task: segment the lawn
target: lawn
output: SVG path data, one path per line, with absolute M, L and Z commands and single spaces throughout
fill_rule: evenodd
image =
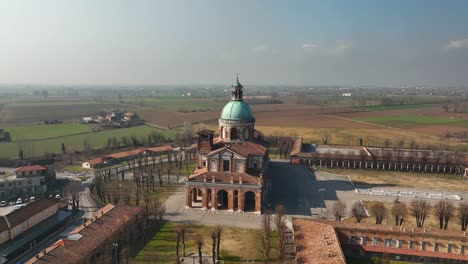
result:
M 221 239 L 220 254 L 225 261 L 224 263 L 235 263 L 246 262 L 240 260 L 257 260 L 261 262 L 261 255 L 259 251 L 259 247 L 257 230 L 241 228 L 224 227 Z M 175 231 L 179 223 L 167 222 L 163 227 L 135 258 L 135 263 L 174 263 L 176 241 L 175 240 Z M 193 253 L 198 253 L 193 240 L 198 236 L 202 236 L 205 243 L 202 250 L 204 254 L 211 255 L 211 242 L 210 233 L 213 227 L 211 226 L 190 225 L 186 224 L 186 254 Z M 182 257 L 182 246 L 181 249 L 180 247 Z
M 455 126 L 468 127 L 468 121 L 460 118 L 441 117 L 437 116 L 415 115 L 400 115 L 398 116 L 381 116 L 375 117 L 355 118 L 355 120 L 370 123 L 387 126 L 398 127 L 407 127 L 429 125 L 434 125 L 449 124 Z
M 106 182 L 104 185 L 104 192 L 107 198 L 107 193 L 110 194 L 111 201 L 102 201 L 108 203 L 113 203 L 114 193 L 118 194 L 119 200 L 118 204 L 125 204 L 124 200 L 124 193 L 130 194 L 130 202 L 133 206 L 136 204 L 135 200 L 137 187 L 135 182 L 130 180 L 122 181 L 117 181 L 114 177 L 112 182 Z M 150 201 L 159 200 L 164 201 L 178 189 L 181 185 L 169 184 L 165 184 L 161 187 L 157 184 L 155 184 L 155 191 L 149 190 L 149 197 Z M 144 205 L 144 193 L 146 189 L 146 184 L 145 186 L 145 190 L 140 191 L 140 200 L 139 204 L 140 206 Z
M 458 176 L 450 174 L 440 174 L 409 172 L 382 171 L 374 170 L 346 169 L 340 169 L 322 168 L 320 170 L 336 174 L 348 175 L 356 185 L 371 184 L 378 184 L 414 188 L 438 189 L 443 190 L 468 191 L 468 186 L 465 181 L 461 180 Z
M 167 137 L 172 137 L 172 131 L 159 130 L 148 126 L 137 126 L 135 127 L 125 128 L 109 130 L 97 132 L 87 133 L 76 135 L 71 135 L 58 138 L 22 142 L 26 159 L 27 158 L 41 156 L 45 154 L 57 153 L 61 153 L 61 144 L 64 143 L 67 151 L 80 150 L 84 149 L 84 141 L 86 140 L 90 145 L 94 149 L 104 148 L 106 146 L 108 138 L 113 136 L 119 138 L 125 136 L 147 137 L 151 132 L 156 131 L 163 133 Z M 0 143 L 0 159 L 15 159 L 18 155 L 18 151 L 19 151 L 17 142 L 8 142 L 4 143 Z
M 10 133 L 11 141 L 24 140 L 31 140 L 52 138 L 78 134 L 91 132 L 92 130 L 90 126 L 88 125 L 76 123 L 62 123 L 64 124 L 34 125 L 30 125 L 9 127 L 5 128 L 5 131 Z

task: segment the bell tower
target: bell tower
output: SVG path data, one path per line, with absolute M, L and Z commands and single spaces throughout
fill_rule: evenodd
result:
M 231 90 L 231 100 L 234 101 L 243 101 L 243 86 L 240 84 L 238 74 L 237 76 L 236 83 L 232 85 Z

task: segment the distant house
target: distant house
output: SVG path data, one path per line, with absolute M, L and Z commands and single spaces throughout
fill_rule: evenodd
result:
M 135 113 L 130 112 L 126 112 L 124 115 L 124 116 L 123 120 L 126 121 L 135 121 L 139 120 L 138 114 L 137 116 Z
M 342 96 L 345 97 L 351 97 L 351 93 L 343 93 Z
M 95 119 L 94 119 L 91 117 L 84 117 L 80 119 L 79 123 L 84 124 L 86 124 L 95 123 Z

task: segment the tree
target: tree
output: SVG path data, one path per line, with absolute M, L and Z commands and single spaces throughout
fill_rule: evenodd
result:
M 372 204 L 371 209 L 372 214 L 375 216 L 375 223 L 378 224 L 382 224 L 384 218 L 388 211 L 384 203 L 382 202 L 376 202 Z
M 454 212 L 454 206 L 452 202 L 443 200 L 439 200 L 434 206 L 434 208 L 435 214 L 439 221 L 439 228 L 442 229 L 447 229 L 449 220 L 453 216 Z
M 62 141 L 61 146 L 61 150 L 62 154 L 65 154 L 66 152 L 66 148 L 64 143 Z
M 65 195 L 69 197 L 72 201 L 72 210 L 75 211 L 79 210 L 79 196 L 82 189 L 82 186 L 80 182 L 72 181 L 74 182 L 70 182 L 64 187 L 64 191 Z
M 466 231 L 468 224 L 468 202 L 464 201 L 459 204 L 458 213 L 458 217 L 460 221 L 461 231 Z
M 286 230 L 287 228 L 285 220 L 285 211 L 284 206 L 280 205 L 278 205 L 275 209 L 275 223 L 277 230 L 278 237 L 277 240 L 277 262 L 279 263 L 283 263 L 286 254 L 285 249 L 286 251 Z
M 425 220 L 429 212 L 431 206 L 430 205 L 428 201 L 418 199 L 416 200 L 412 200 L 410 204 L 410 210 L 412 214 L 415 218 L 417 227 L 423 227 L 424 225 Z
M 367 215 L 364 207 L 361 201 L 357 201 L 353 204 L 351 212 L 354 217 L 355 217 L 356 221 L 356 222 L 360 223 L 363 218 L 367 217 Z
M 25 159 L 24 158 L 24 152 L 23 147 L 20 147 L 18 154 L 18 158 L 21 160 Z
M 202 248 L 204 244 L 204 241 L 202 237 L 201 236 L 197 236 L 195 240 L 195 244 L 197 247 L 199 259 L 199 262 L 200 264 L 203 263 L 202 254 Z
M 182 248 L 182 253 L 184 257 L 185 255 L 186 245 L 185 241 L 185 237 L 186 229 L 185 224 L 183 224 L 179 226 L 180 234 L 181 232 Z
M 219 225 L 218 224 L 215 228 L 216 237 L 217 241 L 216 252 L 216 258 L 219 259 L 220 257 L 220 245 L 222 232 L 223 230 L 221 226 Z
M 261 229 L 259 234 L 260 236 L 260 244 L 261 246 L 260 251 L 262 255 L 263 261 L 264 264 L 268 264 L 269 262 L 270 253 L 271 249 L 271 230 L 272 232 L 271 225 L 271 215 L 269 211 L 267 211 L 262 215 L 261 222 Z
M 340 200 L 334 202 L 332 209 L 333 215 L 335 216 L 335 220 L 337 221 L 341 221 L 344 216 L 346 208 L 346 204 Z
M 406 204 L 402 203 L 397 199 L 396 199 L 393 204 L 391 211 L 391 213 L 393 217 L 395 220 L 395 225 L 397 226 L 401 226 L 405 218 L 407 217 L 408 211 Z
M 180 262 L 179 249 L 180 243 L 182 236 L 182 232 L 180 228 L 178 227 L 176 230 L 176 264 L 179 264 Z
M 210 236 L 212 240 L 212 259 L 213 263 L 216 263 L 216 253 L 217 237 L 216 230 L 214 229 L 212 229 L 210 235 Z

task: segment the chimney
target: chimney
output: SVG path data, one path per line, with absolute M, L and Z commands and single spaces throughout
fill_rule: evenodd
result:
M 233 184 L 233 177 L 230 177 L 230 183 Z
M 215 176 L 212 176 L 212 183 L 215 183 L 216 181 Z
M 242 177 L 239 177 L 239 184 L 242 184 Z

